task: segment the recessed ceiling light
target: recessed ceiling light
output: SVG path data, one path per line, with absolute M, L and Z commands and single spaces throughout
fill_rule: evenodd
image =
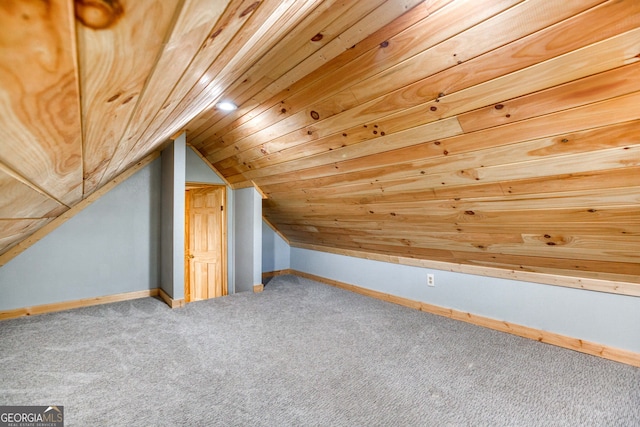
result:
M 217 108 L 224 111 L 232 111 L 237 109 L 237 107 L 234 103 L 227 101 L 222 101 L 217 104 Z

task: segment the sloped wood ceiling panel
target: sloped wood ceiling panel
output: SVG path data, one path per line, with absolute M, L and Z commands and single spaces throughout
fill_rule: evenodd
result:
M 187 140 L 237 188 L 255 185 L 265 194 L 264 215 L 297 247 L 323 247 L 462 264 L 640 284 L 640 3 L 634 0 L 373 0 L 369 1 L 295 0 L 75 0 L 11 0 L 0 3 L 0 121 L 3 131 L 0 160 L 0 251 L 5 251 L 161 146 L 178 131 L 187 130 Z M 219 100 L 233 101 L 239 108 L 230 114 L 214 107 Z
M 640 182 L 638 149 L 640 122 L 639 3 L 620 1 L 481 1 L 424 2 L 294 83 L 256 91 L 251 98 L 229 93 L 241 106 L 231 115 L 207 111 L 189 125 L 188 140 L 236 186 L 257 185 L 266 194 L 265 215 L 293 244 L 302 247 L 330 247 L 464 264 L 639 283 Z

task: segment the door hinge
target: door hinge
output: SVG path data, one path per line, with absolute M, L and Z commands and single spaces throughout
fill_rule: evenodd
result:
M 221 211 L 224 211 L 224 207 L 225 206 L 221 205 Z

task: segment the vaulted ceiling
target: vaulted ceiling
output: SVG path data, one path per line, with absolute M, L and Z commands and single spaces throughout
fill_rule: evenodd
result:
M 8 0 L 0 2 L 0 233 L 0 251 L 4 252 L 160 147 L 175 133 L 186 130 L 188 141 L 236 188 L 255 186 L 265 194 L 264 215 L 295 247 L 326 247 L 411 258 L 640 284 L 640 3 L 636 0 L 369 0 L 365 1 L 309 0 Z M 231 113 L 215 108 L 219 100 L 233 101 L 239 108 Z

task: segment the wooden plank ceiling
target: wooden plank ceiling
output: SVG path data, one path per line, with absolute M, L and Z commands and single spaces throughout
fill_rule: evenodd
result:
M 178 131 L 187 130 L 187 139 L 236 189 L 256 185 L 265 195 L 264 216 L 296 246 L 350 249 L 379 254 L 640 284 L 640 2 L 636 0 L 343 0 L 49 0 L 4 0 L 0 10 L 0 252 L 13 246 L 158 148 Z M 230 113 L 215 108 L 219 100 L 233 101 L 240 108 Z

